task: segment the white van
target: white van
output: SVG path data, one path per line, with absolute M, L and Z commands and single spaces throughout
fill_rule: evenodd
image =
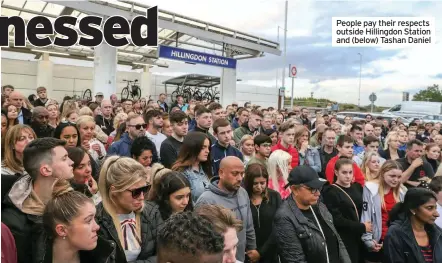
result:
M 426 115 L 442 115 L 442 102 L 436 102 L 414 101 L 404 101 L 382 112 L 388 114 L 392 114 L 408 118 L 425 116 Z

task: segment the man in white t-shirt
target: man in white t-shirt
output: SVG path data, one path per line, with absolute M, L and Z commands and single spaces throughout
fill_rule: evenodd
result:
M 159 157 L 160 155 L 160 150 L 162 142 L 167 138 L 166 136 L 159 131 L 163 126 L 163 122 L 162 113 L 158 110 L 149 110 L 145 115 L 145 121 L 148 126 L 146 133 L 146 135 L 155 145 L 157 149 L 157 153 Z

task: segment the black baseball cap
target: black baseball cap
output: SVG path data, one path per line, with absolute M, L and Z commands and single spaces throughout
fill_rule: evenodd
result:
M 309 166 L 305 165 L 301 165 L 296 167 L 290 171 L 288 178 L 288 184 L 284 187 L 286 188 L 291 185 L 305 185 L 313 189 L 320 189 L 327 181 L 326 179 L 320 178 L 315 170 Z

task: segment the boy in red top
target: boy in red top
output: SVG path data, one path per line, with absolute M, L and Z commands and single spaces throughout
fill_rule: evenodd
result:
M 274 146 L 271 149 L 272 153 L 273 152 L 277 150 L 282 150 L 288 153 L 292 156 L 291 167 L 292 169 L 297 166 L 299 165 L 299 154 L 297 150 L 293 147 L 295 132 L 295 126 L 293 122 L 289 121 L 287 121 L 280 125 L 279 130 L 279 132 L 282 136 L 281 140 Z
M 334 168 L 336 163 L 338 159 L 342 156 L 352 159 L 353 155 L 353 139 L 349 136 L 345 135 L 341 135 L 337 141 L 337 145 L 338 155 L 332 158 L 327 164 L 325 174 L 326 174 L 326 178 L 332 185 L 334 182 L 334 175 L 335 177 Z M 357 164 L 353 162 L 353 167 L 354 181 L 364 186 L 365 180 L 364 176 L 361 171 Z

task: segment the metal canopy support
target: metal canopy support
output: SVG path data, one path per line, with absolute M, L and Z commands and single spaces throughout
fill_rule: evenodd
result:
M 238 48 L 244 48 L 276 55 L 280 55 L 279 44 L 276 43 L 276 47 L 275 48 L 265 45 L 256 43 L 225 35 L 220 34 L 190 26 L 183 23 L 179 24 L 176 20 L 172 21 L 169 21 L 159 16 L 158 23 L 159 27 L 171 30 L 195 37 L 203 40 L 212 41 L 229 44 L 235 46 Z M 142 14 L 142 11 L 135 10 L 132 12 L 124 10 L 120 8 L 109 6 L 111 4 L 104 5 L 99 2 L 81 1 L 67 1 L 45 0 L 46 2 L 65 6 L 89 14 L 93 14 L 101 16 L 116 16 L 116 15 L 124 17 L 130 21 L 135 17 Z

